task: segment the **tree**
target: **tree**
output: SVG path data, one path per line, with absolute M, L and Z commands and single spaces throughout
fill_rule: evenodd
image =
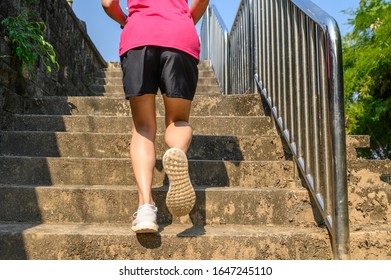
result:
M 378 158 L 391 158 L 391 5 L 390 1 L 382 0 L 361 0 L 357 9 L 346 12 L 353 16 L 348 23 L 354 26 L 353 31 L 347 34 L 343 40 L 345 102 L 346 114 L 348 118 L 347 134 L 366 134 L 371 136 L 371 150 L 368 156 Z

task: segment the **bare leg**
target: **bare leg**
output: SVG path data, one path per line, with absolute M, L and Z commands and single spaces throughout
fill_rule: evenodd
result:
M 139 202 L 139 206 L 145 204 L 153 204 L 152 193 L 152 179 L 156 160 L 154 140 L 155 141 L 157 127 L 156 122 L 156 117 L 155 94 L 145 94 L 144 96 L 130 97 L 130 103 L 133 120 L 133 127 L 130 152 L 133 170 L 138 188 Z
M 191 101 L 183 99 L 177 98 L 170 98 L 164 95 L 165 113 L 165 121 L 166 125 L 165 140 L 166 143 L 169 148 L 178 148 L 186 153 L 191 143 L 192 137 L 192 129 L 189 123 L 189 119 L 191 106 Z

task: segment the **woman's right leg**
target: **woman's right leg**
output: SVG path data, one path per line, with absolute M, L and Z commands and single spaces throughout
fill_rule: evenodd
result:
M 166 151 L 163 157 L 163 165 L 166 173 L 169 179 L 170 184 L 166 199 L 166 204 L 169 211 L 173 216 L 183 216 L 189 214 L 195 203 L 195 192 L 189 177 L 188 162 L 186 154 L 191 143 L 192 137 L 192 129 L 189 123 L 189 119 L 191 106 L 192 101 L 179 98 L 171 98 L 164 95 L 166 127 L 165 140 L 167 145 L 170 149 Z
M 181 149 L 185 154 L 187 152 L 192 140 L 192 128 L 189 123 L 190 113 L 192 101 L 184 99 L 178 98 L 170 98 L 163 94 L 165 109 L 165 125 L 166 123 L 165 142 L 169 148 L 177 148 Z

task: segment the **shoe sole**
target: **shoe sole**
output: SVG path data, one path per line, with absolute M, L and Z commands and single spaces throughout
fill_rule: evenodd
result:
M 196 198 L 194 189 L 192 185 L 189 177 L 188 168 L 188 161 L 185 153 L 181 150 L 177 148 L 172 148 L 167 150 L 163 157 L 163 166 L 169 180 L 169 188 L 166 199 L 166 204 L 169 211 L 173 216 L 184 216 L 190 213 L 190 212 L 194 206 Z
M 158 231 L 159 226 L 157 224 L 151 223 L 140 223 L 130 228 L 136 233 L 157 233 Z

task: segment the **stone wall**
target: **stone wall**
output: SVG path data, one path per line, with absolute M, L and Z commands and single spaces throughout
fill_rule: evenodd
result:
M 76 95 L 88 95 L 92 94 L 91 88 L 95 77 L 102 68 L 106 67 L 106 63 L 96 48 L 85 30 L 85 26 L 76 16 L 69 5 L 66 0 L 41 0 L 36 8 L 36 12 L 42 20 L 46 23 L 47 27 L 44 38 L 54 46 L 60 67 L 59 71 L 54 71 L 48 75 L 42 64 L 38 61 L 37 68 L 33 77 L 28 77 L 17 71 L 20 63 L 15 56 L 9 43 L 6 39 L 3 26 L 0 26 L 0 107 L 2 119 L 1 124 L 4 125 L 4 120 L 5 112 L 16 113 L 23 113 L 23 100 L 27 98 L 38 98 L 44 96 L 56 96 L 63 95 L 67 96 Z M 15 16 L 19 14 L 23 7 L 24 0 L 20 1 L 10 0 L 1 0 L 0 5 L 0 21 L 10 16 Z

